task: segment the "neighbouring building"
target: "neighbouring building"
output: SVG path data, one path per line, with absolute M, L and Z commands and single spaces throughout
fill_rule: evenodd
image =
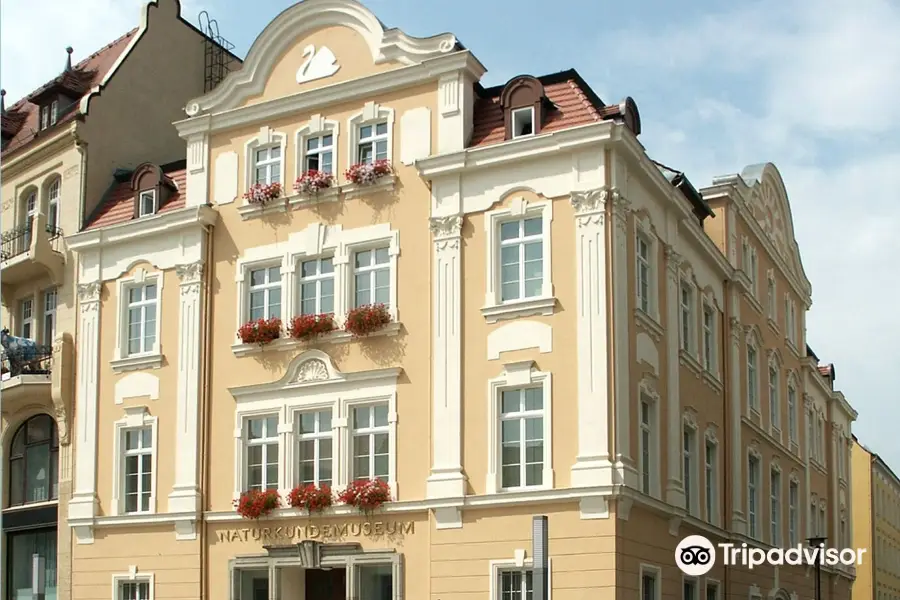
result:
M 855 435 L 852 450 L 853 546 L 867 549 L 872 559 L 862 568 L 857 570 L 857 577 L 852 590 L 852 599 L 900 600 L 900 479 L 881 457 L 859 442 Z
M 207 90 L 206 37 L 180 17 L 178 0 L 153 0 L 141 8 L 139 26 L 74 65 L 72 47 L 60 55 L 61 73 L 24 98 L 11 104 L 3 97 L 0 173 L 2 180 L 2 235 L 0 239 L 0 279 L 3 337 L 0 437 L 3 458 L 2 537 L 4 565 L 0 565 L 0 596 L 5 600 L 32 598 L 32 555 L 43 556 L 46 600 L 69 600 L 76 586 L 95 596 L 109 594 L 109 575 L 82 571 L 76 581 L 71 580 L 71 529 L 65 525 L 67 514 L 75 523 L 95 516 L 93 441 L 88 434 L 96 429 L 97 407 L 85 403 L 88 387 L 76 388 L 76 371 L 87 372 L 96 365 L 97 354 L 75 349 L 75 339 L 89 339 L 97 333 L 85 319 L 90 313 L 90 304 L 83 302 L 80 316 L 76 309 L 77 257 L 65 237 L 77 232 L 93 213 L 116 168 L 134 168 L 141 161 L 183 157 L 183 143 L 170 124 L 181 115 L 185 100 Z M 82 298 L 88 301 L 90 289 L 82 289 Z
M 386 25 L 355 0 L 306 0 L 282 11 L 258 36 L 243 64 L 211 92 L 186 103 L 187 117 L 174 125 L 187 147 L 184 165 L 148 163 L 115 181 L 95 218 L 67 242 L 80 253 L 81 352 L 98 359 L 78 372 L 79 415 L 86 415 L 82 490 L 98 498 L 92 518 L 75 521 L 74 565 L 102 581 L 138 585 L 144 598 L 202 597 L 250 600 L 297 598 L 525 600 L 530 597 L 532 515 L 547 515 L 552 598 L 809 599 L 815 582 L 806 568 L 714 568 L 706 578 L 685 578 L 675 565 L 674 548 L 689 533 L 761 547 L 796 545 L 817 534 L 850 539 L 849 444 L 855 413 L 806 343 L 805 315 L 812 297 L 794 236 L 786 188 L 774 164 L 756 165 L 697 190 L 683 174 L 651 160 L 638 139 L 643 125 L 633 99 L 605 104 L 575 71 L 517 77 L 495 88 L 480 84 L 486 68 L 451 33 L 417 39 Z M 345 501 L 312 513 L 286 504 L 315 500 L 326 484 L 346 500 L 389 490 L 389 500 L 368 513 Z M 854 569 L 824 569 L 823 599 L 848 598 Z M 78 598 L 92 598 L 92 588 L 74 589 Z

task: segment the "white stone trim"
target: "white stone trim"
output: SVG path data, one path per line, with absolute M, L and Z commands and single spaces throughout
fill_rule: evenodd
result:
M 681 459 L 682 473 L 683 471 L 685 433 L 690 430 L 692 446 L 689 450 L 691 459 L 690 489 L 686 491 L 686 499 L 688 491 L 694 501 L 691 507 L 685 507 L 690 515 L 698 517 L 703 514 L 700 490 L 700 467 L 703 457 L 699 451 L 701 434 L 694 412 L 689 409 L 683 413 L 680 441 L 680 450 L 679 455 Z
M 553 473 L 552 430 L 552 378 L 551 373 L 537 370 L 533 361 L 526 361 L 506 363 L 500 375 L 488 381 L 488 470 L 486 486 L 486 493 L 491 494 L 513 492 L 536 489 L 553 489 L 554 485 Z M 506 389 L 524 387 L 541 385 L 543 402 L 543 433 L 544 451 L 542 485 L 538 486 L 525 486 L 511 490 L 501 489 L 500 422 L 500 393 Z
M 115 357 L 110 363 L 113 370 L 119 372 L 137 369 L 158 368 L 162 365 L 163 359 L 160 336 L 163 317 L 164 272 L 160 271 L 147 272 L 144 268 L 137 268 L 132 277 L 117 279 L 117 294 L 118 302 Z M 128 334 L 128 294 L 130 289 L 154 283 L 157 287 L 155 330 L 154 334 L 155 338 L 153 349 L 143 353 L 128 354 L 127 350 Z
M 639 598 L 643 599 L 643 578 L 645 574 L 652 574 L 655 581 L 655 592 L 653 600 L 662 600 L 662 569 L 658 566 L 645 563 L 640 563 L 639 568 L 637 587 Z
M 757 326 L 753 325 L 747 328 L 747 333 L 745 339 L 746 349 L 743 364 L 743 370 L 745 382 L 745 395 L 747 399 L 746 405 L 749 414 L 761 419 L 761 401 L 763 390 L 761 383 L 763 379 L 761 371 L 764 363 L 762 353 L 763 352 L 762 337 Z M 750 390 L 749 367 L 749 347 L 754 349 L 756 357 L 755 369 L 756 389 L 756 398 L 755 407 L 751 397 Z
M 285 191 L 287 195 L 293 194 L 293 182 L 306 171 L 304 167 L 306 155 L 306 142 L 307 138 L 333 135 L 332 154 L 332 174 L 335 179 L 333 186 L 337 186 L 337 179 L 341 172 L 338 158 L 340 147 L 340 125 L 338 121 L 326 119 L 319 114 L 313 114 L 306 124 L 296 130 L 294 134 L 295 153 L 294 168 L 294 177 L 289 182 L 285 182 L 285 186 L 290 186 Z
M 660 247 L 660 241 L 655 228 L 648 213 L 640 211 L 634 213 L 635 270 L 635 302 L 636 310 L 641 312 L 662 330 L 660 314 L 660 298 L 659 279 L 661 263 L 659 259 Z M 648 246 L 649 279 L 648 284 L 648 312 L 641 310 L 638 292 L 639 281 L 637 276 L 638 246 L 638 239 L 642 239 Z
M 643 445 L 641 414 L 640 404 L 646 399 L 650 405 L 651 412 L 650 433 L 650 442 L 651 446 L 649 450 L 650 462 L 650 471 L 649 476 L 650 482 L 649 495 L 654 498 L 662 499 L 661 480 L 661 460 L 660 447 L 662 419 L 660 396 L 653 381 L 645 376 L 638 385 L 638 408 L 636 412 L 638 432 L 638 457 L 636 463 L 638 471 L 638 484 L 637 489 L 643 493 L 642 487 L 643 483 L 642 459 Z
M 533 557 L 525 558 L 526 554 L 530 554 L 531 550 L 521 549 L 516 549 L 512 559 L 507 559 L 489 560 L 489 567 L 490 580 L 489 593 L 489 600 L 502 600 L 501 593 L 503 591 L 498 589 L 499 576 L 502 571 L 521 571 L 524 578 L 524 573 L 533 567 Z M 547 570 L 546 575 L 548 584 L 546 600 L 552 600 L 552 591 L 553 587 L 552 578 L 552 557 L 548 557 L 547 562 Z
M 132 514 L 139 515 L 155 514 L 157 510 L 157 503 L 159 492 L 157 483 L 158 479 L 158 417 L 150 415 L 149 410 L 146 406 L 136 406 L 124 408 L 125 416 L 113 423 L 113 481 L 111 509 L 111 515 L 121 515 L 133 513 L 125 513 L 124 506 L 123 454 L 124 450 L 122 438 L 125 430 L 134 428 L 151 427 L 151 493 L 148 511 L 139 511 Z
M 149 591 L 149 595 L 147 600 L 155 600 L 155 577 L 154 573 L 139 573 L 136 565 L 129 565 L 129 573 L 112 575 L 112 593 L 111 598 L 114 600 L 124 600 L 121 591 L 122 584 L 129 583 L 148 583 Z
M 680 289 L 682 256 L 676 252 L 673 246 L 667 244 L 664 249 L 666 261 L 666 304 L 667 308 L 666 323 L 667 330 L 666 341 L 667 365 L 667 414 L 671 417 L 666 420 L 668 447 L 666 451 L 667 465 L 666 502 L 677 507 L 684 507 L 684 494 L 681 473 L 681 452 L 680 441 L 682 436 L 680 420 L 671 416 L 682 413 L 680 397 L 680 367 L 679 369 L 680 335 L 678 329 L 680 321 Z
M 703 441 L 703 450 L 701 458 L 703 466 L 704 476 L 704 504 L 703 506 L 706 519 L 711 525 L 718 526 L 722 523 L 721 515 L 722 485 L 720 485 L 723 459 L 721 449 L 721 445 L 716 434 L 717 428 L 716 424 L 710 423 L 704 432 Z M 707 481 L 706 464 L 707 460 L 707 444 L 712 445 L 715 449 L 715 453 L 713 467 L 713 480 L 712 484 L 713 496 L 711 503 L 708 501 L 707 492 L 710 486 L 706 485 Z M 711 504 L 713 512 L 711 513 L 708 509 Z
M 433 238 L 432 305 L 434 329 L 433 341 L 432 418 L 432 465 L 426 488 L 427 498 L 465 497 L 467 479 L 462 470 L 462 288 L 461 231 L 464 218 L 458 214 L 445 217 L 433 217 L 430 221 L 430 228 Z M 435 512 L 436 520 L 443 521 L 440 517 L 448 516 L 454 525 L 463 526 L 455 514 L 446 515 Z M 492 344 L 488 338 L 489 353 Z
M 348 138 L 347 157 L 347 167 L 359 163 L 357 153 L 359 141 L 359 128 L 367 125 L 374 125 L 383 121 L 387 123 L 387 159 L 394 165 L 393 141 L 395 113 L 394 109 L 380 105 L 371 100 L 363 105 L 363 110 L 349 117 L 347 123 Z
M 715 591 L 714 600 L 723 600 L 722 595 L 722 589 L 721 582 L 715 578 L 706 577 L 704 584 L 704 590 L 702 600 L 709 600 L 709 589 L 712 585 Z
M 133 372 L 121 378 L 116 382 L 114 390 L 115 404 L 120 406 L 127 398 L 148 397 L 152 400 L 159 400 L 159 379 L 155 374 L 144 372 Z
M 552 327 L 548 324 L 535 321 L 523 320 L 510 322 L 493 329 L 487 336 L 487 360 L 498 360 L 502 353 L 520 350 L 536 349 L 542 354 L 552 352 Z
M 489 211 L 484 214 L 487 250 L 486 255 L 486 288 L 485 303 L 481 311 L 488 323 L 494 323 L 498 320 L 537 315 L 552 315 L 556 302 L 552 280 L 552 238 L 551 231 L 553 216 L 552 200 L 527 202 L 522 196 L 513 198 L 508 207 L 501 208 Z M 500 298 L 500 275 L 499 271 L 500 249 L 499 227 L 503 222 L 538 216 L 542 217 L 543 271 L 542 292 L 540 296 L 503 302 Z
M 281 152 L 280 157 L 279 177 L 282 188 L 282 197 L 289 195 L 291 190 L 291 182 L 286 181 L 287 167 L 286 169 L 288 134 L 284 132 L 273 130 L 264 125 L 260 129 L 258 135 L 250 139 L 244 144 L 243 179 L 243 189 L 241 193 L 247 192 L 253 184 L 256 164 L 255 152 L 266 147 L 279 147 Z M 243 205 L 248 207 L 251 203 L 244 198 Z

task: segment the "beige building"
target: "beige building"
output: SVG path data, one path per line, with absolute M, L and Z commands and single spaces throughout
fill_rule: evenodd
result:
M 573 70 L 542 77 L 521 76 L 491 89 L 480 84 L 486 68 L 451 33 L 418 39 L 386 26 L 354 0 L 306 0 L 285 10 L 260 33 L 242 66 L 212 92 L 187 103 L 187 118 L 175 124 L 187 147 L 183 170 L 150 162 L 113 187 L 86 228 L 66 241 L 80 254 L 80 353 L 99 358 L 78 373 L 80 414 L 98 415 L 87 424 L 76 483 L 97 496 L 92 513 L 73 515 L 75 573 L 86 572 L 79 600 L 136 585 L 142 598 L 401 598 L 525 600 L 532 585 L 532 515 L 548 516 L 550 589 L 554 600 L 613 598 L 810 598 L 815 583 L 809 568 L 716 568 L 701 579 L 684 578 L 673 560 L 677 542 L 689 534 L 763 547 L 795 545 L 821 533 L 833 544 L 850 539 L 849 450 L 853 411 L 806 343 L 805 319 L 811 292 L 793 233 L 786 189 L 774 165 L 754 165 L 698 191 L 683 174 L 652 161 L 638 140 L 642 123 L 634 100 L 605 104 Z M 320 513 L 287 505 L 329 485 L 336 494 L 373 479 L 385 483 L 390 498 L 369 514 L 338 500 Z M 823 598 L 848 598 L 854 569 L 824 569 Z M 266 489 L 282 503 L 258 520 L 241 517 L 234 501 L 257 493 L 255 509 L 266 508 Z M 139 214 L 146 197 L 155 210 Z
M 0 441 L 2 445 L 2 555 L 0 595 L 4 600 L 24 600 L 32 595 L 32 554 L 43 556 L 46 600 L 71 599 L 73 587 L 90 585 L 90 574 L 71 580 L 71 529 L 65 525 L 67 514 L 75 519 L 93 516 L 95 470 L 92 450 L 82 443 L 96 427 L 96 408 L 85 404 L 85 386 L 76 390 L 76 371 L 89 372 L 97 355 L 76 351 L 74 340 L 93 335 L 79 326 L 76 299 L 77 257 L 66 240 L 90 218 L 115 169 L 136 167 L 140 160 L 183 160 L 183 144 L 170 123 L 180 116 L 185 99 L 205 91 L 205 37 L 180 17 L 177 0 L 153 0 L 141 8 L 137 27 L 76 64 L 61 53 L 59 74 L 28 96 L 12 104 L 4 101 L 2 120 L 2 231 L 0 265 L 0 291 L 2 295 L 3 369 L 0 412 Z M 72 467 L 85 465 L 77 479 Z
M 854 437 L 852 453 L 852 469 L 853 523 L 854 547 L 869 548 L 873 560 L 857 571 L 857 577 L 852 590 L 854 599 L 897 600 L 900 596 L 900 479 L 878 454 L 874 453 Z

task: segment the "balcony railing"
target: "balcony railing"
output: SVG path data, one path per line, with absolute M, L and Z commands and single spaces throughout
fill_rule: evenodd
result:
M 32 238 L 32 231 L 33 227 L 31 221 L 27 224 L 18 226 L 11 229 L 0 234 L 0 260 L 7 261 L 30 250 Z M 50 243 L 51 249 L 58 252 L 59 250 L 59 242 L 63 233 L 60 228 L 47 225 L 45 229 Z
M 0 370 L 4 379 L 21 375 L 47 375 L 51 373 L 53 350 L 52 346 L 46 345 L 36 345 L 25 348 L 0 352 Z

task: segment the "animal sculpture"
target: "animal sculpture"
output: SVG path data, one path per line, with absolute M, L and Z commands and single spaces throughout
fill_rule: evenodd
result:
M 31 339 L 10 335 L 9 330 L 5 328 L 0 331 L 0 345 L 4 350 L 9 366 L 10 376 L 14 377 L 24 373 L 38 373 L 42 371 L 40 361 L 43 357 L 40 347 Z
M 297 84 L 331 76 L 341 68 L 336 63 L 336 57 L 330 49 L 324 46 L 319 47 L 318 52 L 314 45 L 309 45 L 304 48 L 303 57 L 306 59 L 298 70 L 296 76 Z

